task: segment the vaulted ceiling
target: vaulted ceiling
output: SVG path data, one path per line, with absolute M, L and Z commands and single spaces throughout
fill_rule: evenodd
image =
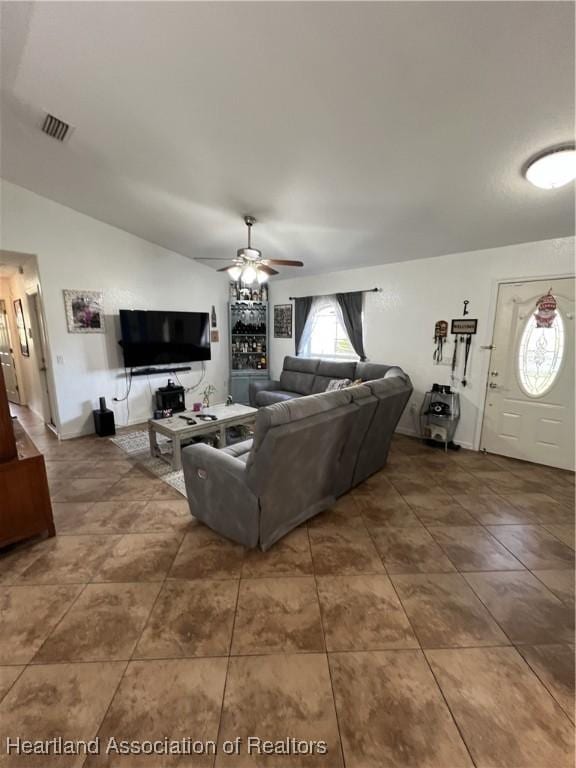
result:
M 17 3 L 3 5 L 2 176 L 15 183 L 192 258 L 231 256 L 245 241 L 242 213 L 258 216 L 253 242 L 270 258 L 300 258 L 307 264 L 301 275 L 568 235 L 574 233 L 573 187 L 548 192 L 531 187 L 520 174 L 523 165 L 536 151 L 573 139 L 574 103 L 574 4 L 566 2 L 284 2 L 59 2 Z M 70 139 L 61 144 L 39 131 L 46 111 L 74 125 Z M 283 269 L 281 277 L 296 274 L 295 269 Z

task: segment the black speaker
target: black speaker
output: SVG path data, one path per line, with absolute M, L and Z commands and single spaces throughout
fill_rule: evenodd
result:
M 100 436 L 110 436 L 116 434 L 115 427 L 114 411 L 106 408 L 105 397 L 99 399 L 101 408 L 93 411 L 95 430 L 96 434 Z

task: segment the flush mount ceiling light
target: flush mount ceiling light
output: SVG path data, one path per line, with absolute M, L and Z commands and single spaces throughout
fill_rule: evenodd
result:
M 529 161 L 524 172 L 526 179 L 535 186 L 542 189 L 555 189 L 566 185 L 576 179 L 576 150 L 572 144 L 544 151 Z
M 257 222 L 253 216 L 247 215 L 242 218 L 248 229 L 248 240 L 247 247 L 238 249 L 232 264 L 221 268 L 216 271 L 227 272 L 233 282 L 240 280 L 248 285 L 257 281 L 261 284 L 267 281 L 269 276 L 278 274 L 277 270 L 273 269 L 271 265 L 303 267 L 303 261 L 280 259 L 263 259 L 261 251 L 251 246 L 251 228 Z M 201 260 L 224 260 L 229 261 L 229 259 L 211 258 Z

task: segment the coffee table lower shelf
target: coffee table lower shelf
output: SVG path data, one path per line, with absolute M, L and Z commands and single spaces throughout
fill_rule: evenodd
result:
M 214 414 L 218 419 L 211 421 L 200 421 L 198 412 L 186 411 L 166 419 L 149 419 L 148 424 L 148 430 L 151 456 L 162 459 L 171 465 L 174 471 L 180 470 L 182 466 L 181 456 L 183 444 L 189 442 L 192 438 L 218 433 L 221 447 L 226 445 L 226 430 L 230 427 L 253 424 L 258 409 L 236 403 L 231 405 L 219 404 L 206 409 L 206 413 Z M 167 455 L 161 453 L 157 440 L 157 434 L 162 434 L 170 439 L 172 443 L 172 453 Z M 195 424 L 189 425 L 185 422 L 186 417 L 197 420 Z

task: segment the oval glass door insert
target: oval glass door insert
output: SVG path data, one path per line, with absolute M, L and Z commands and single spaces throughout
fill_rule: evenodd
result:
M 541 397 L 551 388 L 559 372 L 562 362 L 564 351 L 564 323 L 558 311 L 550 328 L 537 327 L 536 319 L 532 313 L 528 319 L 521 337 L 518 352 L 518 375 L 521 387 L 527 395 L 534 397 Z

